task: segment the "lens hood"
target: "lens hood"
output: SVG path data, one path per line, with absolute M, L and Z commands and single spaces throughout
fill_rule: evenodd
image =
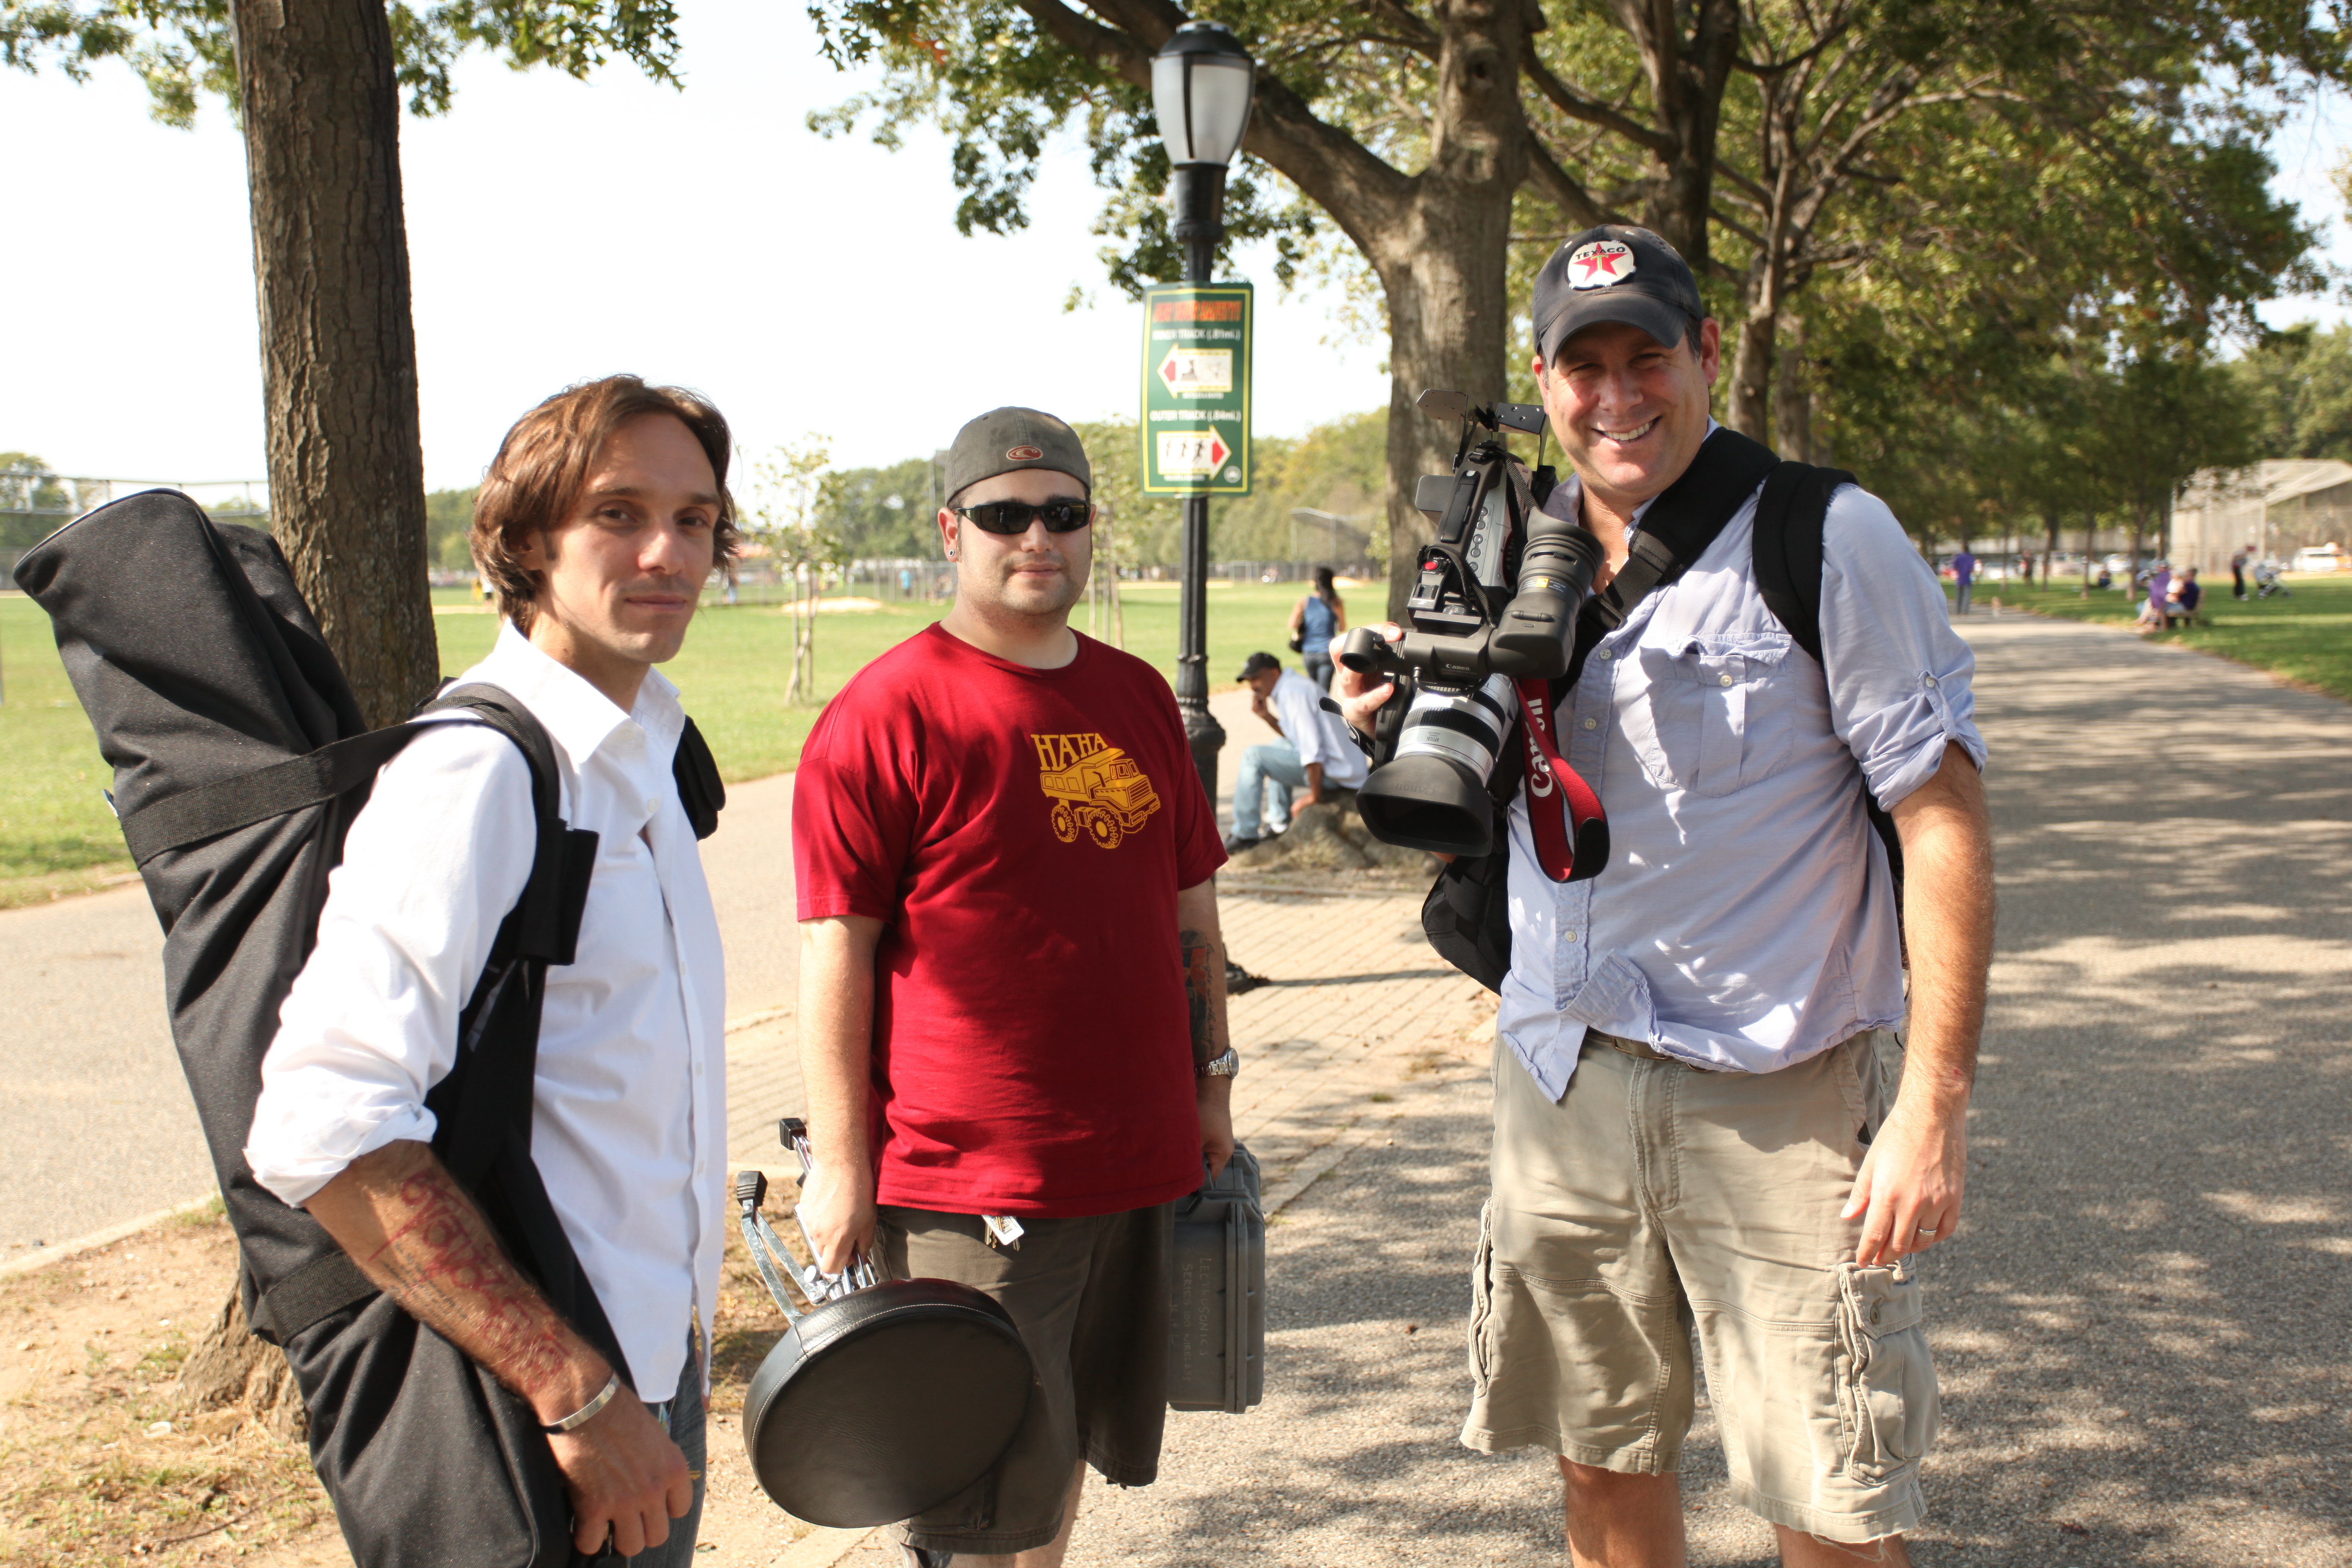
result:
M 1494 804 L 1484 784 L 1467 768 L 1447 757 L 1423 752 L 1403 754 L 1372 771 L 1359 791 L 1356 805 L 1368 831 L 1384 842 L 1411 848 L 1474 858 L 1486 856 L 1493 847 Z

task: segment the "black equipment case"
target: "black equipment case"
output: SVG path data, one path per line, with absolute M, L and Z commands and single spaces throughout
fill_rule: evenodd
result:
M 1168 1377 L 1169 1405 L 1172 1409 L 1244 1413 L 1263 1398 L 1265 1243 L 1260 1167 L 1247 1148 L 1238 1145 L 1219 1175 L 1175 1206 Z

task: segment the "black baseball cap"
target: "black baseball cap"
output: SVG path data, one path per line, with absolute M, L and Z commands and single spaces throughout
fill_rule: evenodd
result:
M 1664 345 L 1676 344 L 1707 315 L 1689 266 L 1667 241 L 1650 230 L 1629 226 L 1603 225 L 1570 237 L 1538 271 L 1534 286 L 1532 317 L 1537 354 L 1549 366 L 1570 336 L 1597 322 L 1614 321 L 1634 325 Z
M 1277 670 L 1282 668 L 1278 659 L 1270 652 L 1259 651 L 1250 654 L 1236 679 L 1246 682 L 1259 673 L 1268 670 Z
M 961 426 L 948 453 L 944 475 L 945 494 L 951 500 L 973 484 L 1019 468 L 1045 468 L 1068 474 L 1091 491 L 1091 469 L 1080 439 L 1066 422 L 1035 409 L 1006 405 L 977 416 Z

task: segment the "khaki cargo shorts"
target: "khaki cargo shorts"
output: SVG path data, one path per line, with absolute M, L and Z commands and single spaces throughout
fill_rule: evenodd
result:
M 1867 1143 L 1893 1102 L 1902 1054 L 1892 1034 L 1869 1031 L 1809 1060 L 1769 1075 L 1706 1071 L 1632 1056 L 1588 1038 L 1566 1095 L 1552 1103 L 1505 1044 L 1496 1041 L 1493 1194 L 1481 1221 L 1468 1343 L 1475 1393 L 1462 1441 L 1484 1452 L 1541 1446 L 1581 1465 L 1634 1473 L 1675 1473 L 1694 1407 L 1694 1326 L 1737 1500 L 1768 1521 L 1835 1542 L 1859 1542 L 1912 1530 L 1924 1516 L 1918 1466 L 1936 1432 L 1938 1405 L 1916 1272 L 1854 1266 L 1860 1223 L 1839 1218 Z

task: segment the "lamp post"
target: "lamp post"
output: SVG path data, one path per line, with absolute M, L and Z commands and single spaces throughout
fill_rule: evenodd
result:
M 1222 208 L 1228 165 L 1245 132 L 1254 96 L 1255 60 L 1225 27 L 1213 23 L 1191 22 L 1177 29 L 1152 60 L 1152 82 L 1157 120 L 1171 164 L 1172 233 L 1185 251 L 1185 282 L 1209 282 L 1223 231 Z M 1226 735 L 1208 710 L 1205 658 L 1206 575 L 1208 567 L 1208 497 L 1195 493 L 1184 500 L 1178 670 L 1175 692 L 1190 748 L 1210 801 L 1216 799 L 1218 758 Z

